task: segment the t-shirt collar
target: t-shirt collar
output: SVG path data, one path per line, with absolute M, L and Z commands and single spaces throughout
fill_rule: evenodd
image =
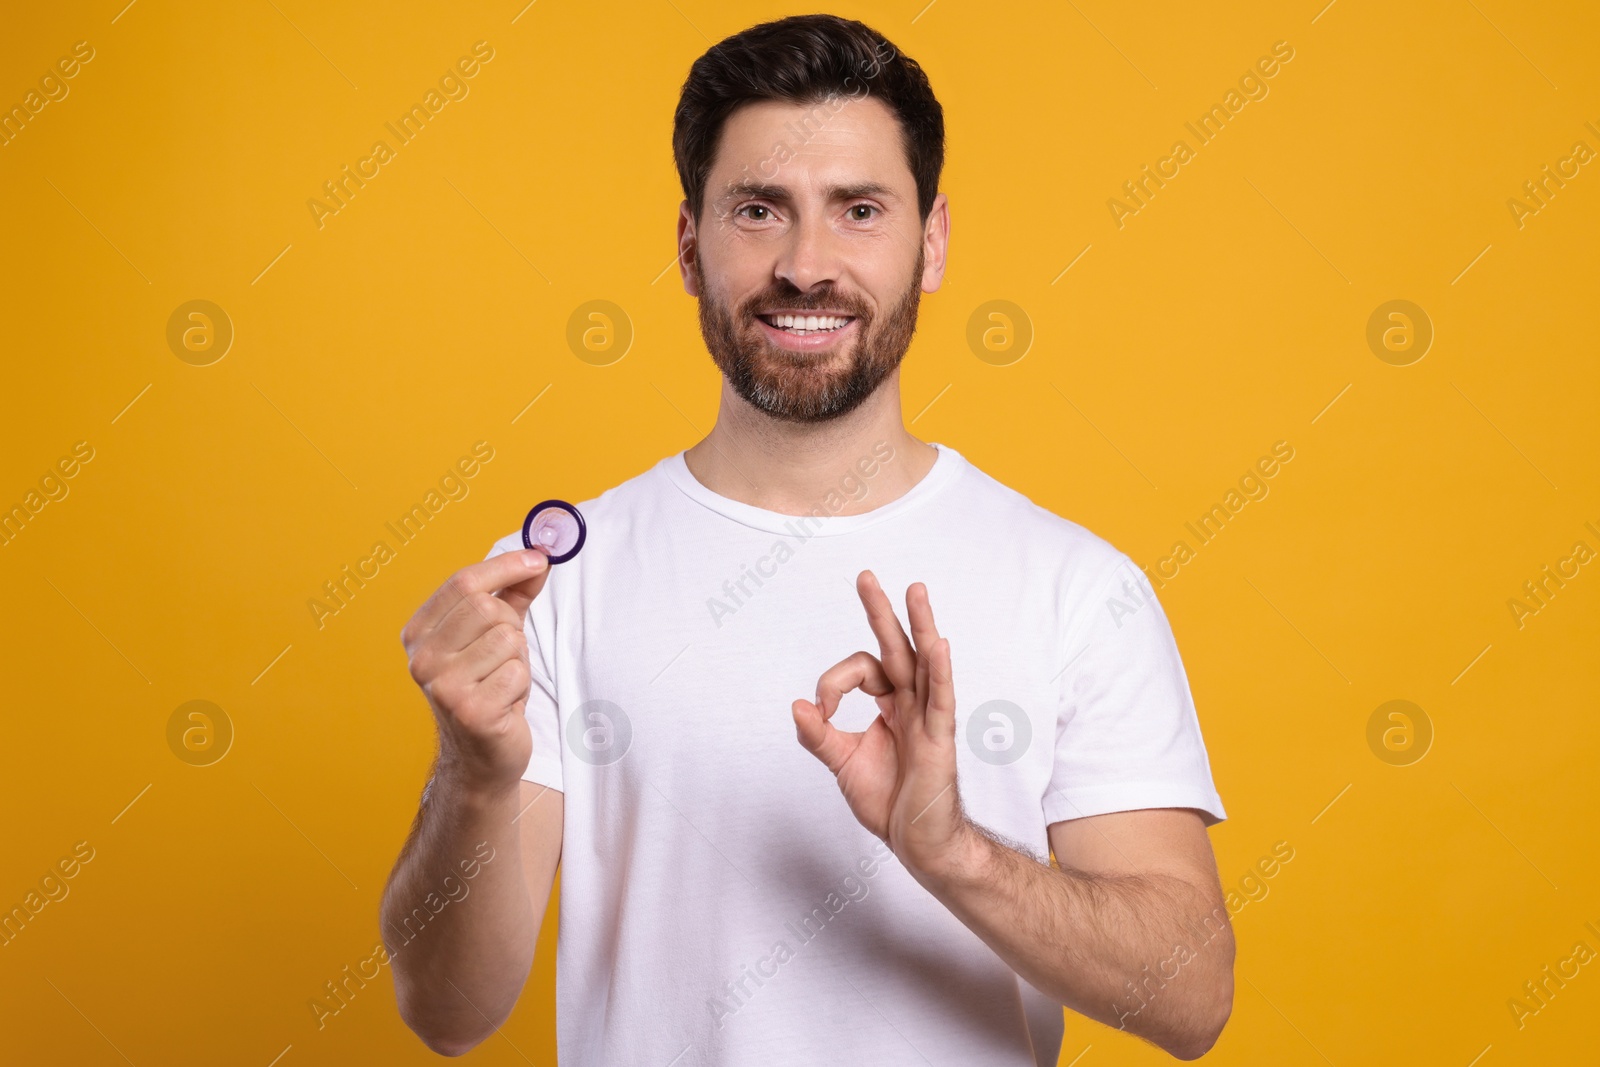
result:
M 747 526 L 778 534 L 834 535 L 856 531 L 903 514 L 922 505 L 959 476 L 968 463 L 956 450 L 939 442 L 928 442 L 939 451 L 934 463 L 920 480 L 898 498 L 864 512 L 844 515 L 833 513 L 852 502 L 852 493 L 859 495 L 863 486 L 871 493 L 875 479 L 856 470 L 817 501 L 814 508 L 805 515 L 789 515 L 761 508 L 722 496 L 702 484 L 689 469 L 682 451 L 663 458 L 657 465 L 657 471 L 693 501 L 720 515 Z

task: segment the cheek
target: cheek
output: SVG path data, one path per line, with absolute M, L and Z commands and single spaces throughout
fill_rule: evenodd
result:
M 734 312 L 771 287 L 776 281 L 771 260 L 735 243 L 731 246 L 725 246 L 713 249 L 709 255 L 702 254 L 696 266 L 700 291 L 709 295 L 714 302 Z

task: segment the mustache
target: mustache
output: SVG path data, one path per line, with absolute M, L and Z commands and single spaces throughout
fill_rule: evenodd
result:
M 781 309 L 799 311 L 812 311 L 826 309 L 840 309 L 846 316 L 866 320 L 872 315 L 861 301 L 828 291 L 820 294 L 814 293 L 807 295 L 796 293 L 792 295 L 766 294 L 747 300 L 741 310 L 746 319 Z

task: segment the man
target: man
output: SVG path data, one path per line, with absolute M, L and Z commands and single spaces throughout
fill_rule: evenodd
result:
M 985 475 L 950 446 L 912 438 L 902 423 L 898 368 L 913 335 L 920 293 L 939 289 L 949 240 L 948 201 L 936 188 L 943 158 L 943 113 L 918 65 L 859 22 L 812 14 L 756 26 L 715 46 L 693 64 L 675 116 L 674 150 L 685 194 L 677 221 L 682 275 L 724 383 L 718 422 L 701 442 L 587 502 L 585 548 L 554 571 L 513 532 L 448 580 L 406 625 L 401 639 L 439 725 L 439 762 L 381 907 L 397 988 L 401 1015 L 432 1049 L 455 1056 L 483 1041 L 511 1013 L 528 973 L 558 860 L 561 864 L 556 1018 L 561 1063 L 575 1065 L 934 1064 L 1042 1067 L 1058 1062 L 1065 1006 L 1192 1060 L 1212 1047 L 1231 1010 L 1234 945 L 1206 829 L 1224 818 L 1180 659 L 1162 609 L 1122 552 Z M 498 857 L 477 867 L 470 901 L 441 911 L 420 935 L 406 923 L 422 900 L 485 840 Z M 903 623 L 887 592 L 906 588 Z

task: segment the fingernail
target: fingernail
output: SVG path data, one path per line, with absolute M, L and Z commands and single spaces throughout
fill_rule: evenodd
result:
M 524 563 L 532 570 L 538 570 L 547 565 L 548 558 L 544 552 L 538 549 L 530 549 L 524 551 Z

